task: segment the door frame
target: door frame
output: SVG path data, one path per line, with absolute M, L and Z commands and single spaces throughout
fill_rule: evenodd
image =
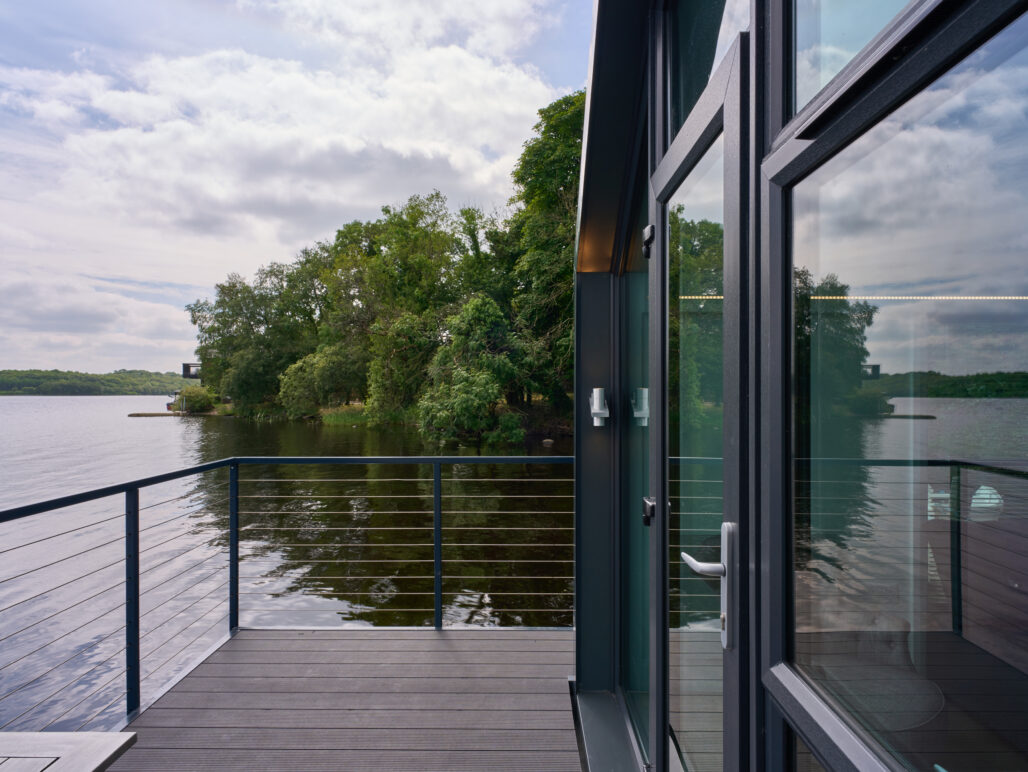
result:
M 894 19 L 818 95 L 789 119 L 788 112 L 789 0 L 766 0 L 770 22 L 756 40 L 766 80 L 753 90 L 754 113 L 765 120 L 757 134 L 753 213 L 758 261 L 753 270 L 756 315 L 752 346 L 759 362 L 761 388 L 755 390 L 755 460 L 753 490 L 754 532 L 762 537 L 752 544 L 756 586 L 754 596 L 754 693 L 762 696 L 754 707 L 754 738 L 763 730 L 763 752 L 753 758 L 752 768 L 787 769 L 792 751 L 790 732 L 803 741 L 820 763 L 831 770 L 901 770 L 906 768 L 810 685 L 792 665 L 792 367 L 792 261 L 790 235 L 790 191 L 793 186 L 1026 11 L 1022 0 L 979 1 L 948 5 L 938 0 L 915 2 Z
M 649 208 L 656 226 L 650 279 L 650 420 L 650 494 L 658 502 L 650 536 L 650 763 L 655 770 L 669 770 L 669 529 L 668 392 L 668 201 L 718 137 L 724 134 L 724 256 L 723 355 L 724 520 L 737 523 L 737 538 L 733 558 L 734 591 L 727 610 L 735 625 L 734 646 L 723 652 L 723 748 L 725 769 L 740 769 L 749 759 L 750 590 L 749 573 L 750 558 L 749 451 L 749 328 L 749 140 L 749 33 L 741 32 L 713 74 L 687 119 L 665 150 L 665 99 L 656 97 L 667 93 L 664 54 L 663 13 L 657 13 L 651 50 L 650 149 Z

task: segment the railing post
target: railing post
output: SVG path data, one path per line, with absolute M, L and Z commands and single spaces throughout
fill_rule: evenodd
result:
M 139 565 L 139 488 L 130 488 L 125 493 L 125 576 L 126 598 L 125 608 L 126 620 L 126 650 L 127 712 L 130 716 L 139 709 L 141 702 L 140 614 Z
M 961 492 L 961 468 L 953 464 L 950 468 L 950 568 L 952 629 L 955 634 L 962 635 L 962 549 L 961 526 L 962 517 Z
M 229 467 L 229 620 L 230 634 L 235 632 L 239 626 L 239 536 L 238 507 L 238 464 L 232 463 Z
M 433 463 L 433 488 L 434 510 L 433 536 L 434 572 L 434 625 L 436 630 L 441 630 L 443 625 L 442 606 L 442 515 L 441 496 L 441 465 L 439 461 Z

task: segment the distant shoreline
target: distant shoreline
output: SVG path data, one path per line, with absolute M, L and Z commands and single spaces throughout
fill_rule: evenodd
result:
M 54 370 L 0 370 L 0 396 L 166 396 L 183 388 L 190 382 L 174 372 L 154 372 L 142 370 L 120 370 L 104 374 Z

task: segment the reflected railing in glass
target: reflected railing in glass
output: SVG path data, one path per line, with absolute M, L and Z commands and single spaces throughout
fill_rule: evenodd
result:
M 1028 762 L 1023 733 L 1015 729 L 1028 711 L 1028 566 L 1028 470 L 944 460 L 803 459 L 796 461 L 794 507 L 794 661 L 799 671 L 896 755 L 919 767 L 956 770 L 955 759 L 967 759 L 979 768 L 1020 768 Z

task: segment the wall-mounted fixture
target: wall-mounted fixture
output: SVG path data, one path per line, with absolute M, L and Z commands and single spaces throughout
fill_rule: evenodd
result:
M 649 416 L 648 393 L 648 388 L 644 387 L 639 387 L 634 390 L 631 399 L 631 403 L 634 417 L 638 426 L 647 426 Z
M 592 388 L 590 403 L 590 409 L 593 420 L 593 426 L 598 427 L 605 426 L 607 420 L 610 416 L 610 412 L 605 397 L 605 390 L 601 387 Z

